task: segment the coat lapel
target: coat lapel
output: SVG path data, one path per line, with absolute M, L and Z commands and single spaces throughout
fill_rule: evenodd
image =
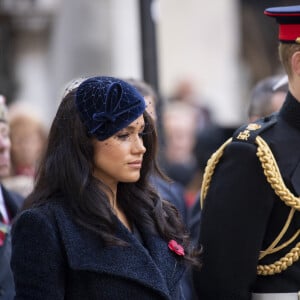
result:
M 155 264 L 159 268 L 162 275 L 166 280 L 168 287 L 171 292 L 177 287 L 178 283 L 184 272 L 185 268 L 182 262 L 182 258 L 178 256 L 168 248 L 168 243 L 155 235 L 148 233 L 149 234 L 144 234 L 144 238 L 145 244 Z
M 157 236 L 151 235 L 141 231 L 142 237 L 148 250 L 120 223 L 119 226 L 117 236 L 128 243 L 129 245 L 124 247 L 114 246 L 104 247 L 98 236 L 73 222 L 70 215 L 61 209 L 55 213 L 60 233 L 61 233 L 69 264 L 72 269 L 93 271 L 99 273 L 104 273 L 131 279 L 157 291 L 168 299 L 172 291 L 178 282 L 184 270 L 183 266 L 177 260 L 172 252 L 168 248 L 167 243 Z

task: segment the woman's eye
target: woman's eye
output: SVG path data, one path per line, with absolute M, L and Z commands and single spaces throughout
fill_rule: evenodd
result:
M 129 134 L 121 134 L 117 135 L 118 140 L 119 139 L 122 139 L 123 140 L 128 138 L 129 136 Z
M 130 138 L 131 136 L 132 138 L 137 135 L 139 138 L 143 138 L 144 134 L 145 136 L 145 132 L 144 130 L 138 133 L 120 133 L 116 135 L 116 138 L 122 140 L 126 140 Z

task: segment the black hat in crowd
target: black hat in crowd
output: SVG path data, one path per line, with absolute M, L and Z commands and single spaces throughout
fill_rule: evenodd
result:
M 279 35 L 278 37 L 280 42 L 285 43 L 295 43 L 300 44 L 300 4 L 295 6 L 289 6 L 277 7 L 267 8 L 264 12 L 265 15 L 276 18 L 276 20 L 279 25 Z
M 146 105 L 143 96 L 133 86 L 126 82 L 117 78 L 102 76 L 87 78 L 78 86 L 75 99 L 76 106 L 78 110 L 81 119 L 87 128 L 89 133 L 94 136 L 99 140 L 102 141 L 112 136 L 119 131 L 127 126 L 140 116 L 142 115 L 146 108 Z

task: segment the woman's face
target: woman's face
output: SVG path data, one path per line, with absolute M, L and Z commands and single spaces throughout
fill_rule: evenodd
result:
M 144 118 L 142 115 L 127 127 L 121 130 L 111 137 L 103 141 L 93 140 L 94 150 L 94 164 L 95 166 L 93 174 L 96 178 L 100 179 L 112 189 L 115 190 L 118 182 L 136 182 L 140 177 L 140 172 L 142 165 L 143 156 L 146 151 L 144 146 L 142 137 L 145 125 Z

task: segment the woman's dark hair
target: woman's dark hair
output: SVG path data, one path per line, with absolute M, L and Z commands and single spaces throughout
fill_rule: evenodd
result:
M 51 201 L 61 201 L 71 212 L 76 222 L 99 235 L 107 245 L 125 245 L 125 243 L 114 235 L 116 228 L 115 216 L 110 205 L 107 194 L 110 190 L 101 181 L 93 176 L 93 163 L 94 151 L 92 143 L 92 137 L 88 135 L 87 131 L 80 119 L 75 106 L 75 100 L 76 88 L 63 98 L 53 122 L 49 133 L 47 149 L 38 171 L 34 189 L 27 199 L 24 208 L 35 207 Z M 167 241 L 173 239 L 182 244 L 186 250 L 185 260 L 197 264 L 198 262 L 190 245 L 187 233 L 175 207 L 169 202 L 162 201 L 149 182 L 149 177 L 153 172 L 164 177 L 159 169 L 156 161 L 157 145 L 157 134 L 151 117 L 144 111 L 145 127 L 143 140 L 146 151 L 144 155 L 140 179 L 134 183 L 119 183 L 117 194 L 118 205 L 122 208 L 128 218 L 139 228 L 154 233 L 158 233 Z

